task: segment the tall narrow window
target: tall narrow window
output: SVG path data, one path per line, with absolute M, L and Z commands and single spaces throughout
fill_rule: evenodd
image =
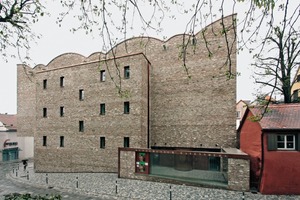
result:
M 47 89 L 47 79 L 44 79 L 43 82 L 43 89 Z
M 124 114 L 129 114 L 130 110 L 130 103 L 128 102 L 124 102 Z
M 100 81 L 104 82 L 106 78 L 105 70 L 101 70 L 100 73 Z
M 64 77 L 62 77 L 64 76 L 60 77 L 60 87 L 64 87 Z
M 105 137 L 100 137 L 100 148 L 104 149 L 105 147 Z
M 129 148 L 130 143 L 129 138 L 130 137 L 124 137 L 124 146 L 125 148 Z
M 105 104 L 103 103 L 101 104 L 100 105 L 100 115 L 105 115 Z
M 43 108 L 43 117 L 46 118 L 47 116 L 47 108 Z
M 125 79 L 129 79 L 130 77 L 130 67 L 129 66 L 125 66 L 124 69 L 124 77 Z
M 60 147 L 64 147 L 64 136 L 60 136 Z
M 84 132 L 84 121 L 79 121 L 79 132 Z
M 64 108 L 64 106 L 61 106 L 60 109 L 60 117 L 63 117 L 64 115 L 64 111 L 65 113 Z
M 43 146 L 47 146 L 47 136 L 43 136 Z
M 84 91 L 85 90 L 81 89 L 79 91 L 79 100 L 83 101 L 84 99 Z

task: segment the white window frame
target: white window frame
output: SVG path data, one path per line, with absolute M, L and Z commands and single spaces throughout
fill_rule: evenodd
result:
M 278 143 L 282 143 L 282 141 L 277 141 L 277 149 L 280 150 L 295 150 L 296 148 L 295 149 L 296 145 L 296 139 L 295 134 L 279 134 L 276 136 L 283 136 L 284 138 L 284 142 L 283 140 L 284 146 L 284 148 L 280 148 L 278 147 Z M 291 141 L 287 141 L 287 137 L 289 136 L 293 136 L 293 142 L 292 140 L 293 144 L 293 148 L 288 148 L 287 145 L 288 142 L 292 142 Z

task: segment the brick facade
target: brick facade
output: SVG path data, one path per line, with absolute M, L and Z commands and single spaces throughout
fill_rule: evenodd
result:
M 37 171 L 54 172 L 117 172 L 117 147 L 123 147 L 124 137 L 129 137 L 130 147 L 141 148 L 147 148 L 152 146 L 167 147 L 193 147 L 197 148 L 226 147 L 234 147 L 236 142 L 235 135 L 235 113 L 236 79 L 229 79 L 226 75 L 229 69 L 234 73 L 236 68 L 235 44 L 234 31 L 232 25 L 234 16 L 230 16 L 222 20 L 227 29 L 228 43 L 232 49 L 233 53 L 231 66 L 225 65 L 227 58 L 227 52 L 226 41 L 222 32 L 221 20 L 212 24 L 191 38 L 187 35 L 177 35 L 164 42 L 154 38 L 144 37 L 133 38 L 119 44 L 111 51 L 106 54 L 95 53 L 87 58 L 80 55 L 71 53 L 61 55 L 53 59 L 47 66 L 39 65 L 34 68 L 18 65 L 18 122 L 20 130 L 19 135 L 35 135 L 35 166 Z M 186 55 L 186 66 L 188 71 L 183 67 L 182 50 L 183 39 L 188 40 Z M 130 79 L 124 79 L 124 66 L 130 66 Z M 124 114 L 124 102 L 130 102 L 130 114 Z M 105 83 L 100 81 L 100 71 L 105 69 L 106 75 Z M 100 103 L 105 103 L 105 115 L 100 115 Z M 84 132 L 79 132 L 79 120 L 84 122 Z M 100 148 L 100 137 L 105 137 L 105 148 Z M 79 90 L 84 90 L 84 99 L 79 101 Z M 203 33 L 207 41 L 208 47 L 212 54 L 209 57 L 207 48 L 203 38 Z M 63 77 L 64 87 L 60 87 L 60 77 Z M 60 106 L 64 111 L 64 116 L 60 117 Z M 44 90 L 44 80 L 47 80 L 47 88 Z M 59 146 L 63 135 L 63 147 Z M 117 93 L 120 86 L 122 94 Z M 47 144 L 43 145 L 46 136 Z M 47 115 L 43 117 L 45 110 Z

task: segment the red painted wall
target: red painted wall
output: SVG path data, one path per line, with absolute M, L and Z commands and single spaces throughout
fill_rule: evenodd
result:
M 258 122 L 254 122 L 248 119 L 249 116 L 253 116 L 253 115 L 250 111 L 247 113 L 246 119 L 243 123 L 241 128 L 240 131 L 240 149 L 244 152 L 250 155 L 250 180 L 251 186 L 258 186 L 254 183 L 258 183 L 260 173 L 261 165 L 260 160 L 261 162 L 261 127 L 259 123 Z
M 260 192 L 264 194 L 300 194 L 300 151 L 267 151 L 267 132 L 264 135 L 264 168 L 260 188 Z

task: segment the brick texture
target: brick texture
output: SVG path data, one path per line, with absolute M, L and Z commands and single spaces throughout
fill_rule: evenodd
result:
M 236 80 L 227 78 L 228 69 L 235 74 L 236 64 L 234 31 L 232 25 L 235 16 L 229 16 L 222 21 L 228 30 L 228 44 L 232 48 L 231 65 L 228 66 L 226 41 L 222 32 L 221 20 L 215 22 L 194 36 L 194 45 L 188 35 L 177 35 L 164 42 L 154 38 L 144 37 L 133 38 L 119 44 L 111 51 L 106 54 L 96 52 L 87 58 L 78 54 L 70 53 L 61 55 L 55 58 L 47 65 L 39 65 L 32 69 L 28 66 L 18 65 L 18 124 L 21 135 L 34 135 L 35 141 L 35 167 L 37 171 L 50 172 L 117 172 L 117 148 L 122 147 L 124 137 L 130 137 L 130 147 L 145 148 L 153 146 L 170 147 L 235 147 L 235 114 Z M 182 54 L 183 38 L 187 44 L 186 59 L 186 68 L 183 67 Z M 123 66 L 130 66 L 130 79 L 124 79 Z M 124 101 L 130 102 L 130 114 L 123 114 Z M 106 70 L 106 82 L 100 82 L 100 70 Z M 100 115 L 100 103 L 105 103 L 106 111 L 105 115 Z M 105 149 L 100 148 L 100 137 L 106 137 Z M 84 101 L 79 100 L 79 89 L 84 89 Z M 84 132 L 79 132 L 79 121 L 84 121 Z M 59 109 L 62 105 L 65 110 L 64 116 L 60 117 Z M 64 147 L 59 146 L 60 136 L 64 136 Z M 208 47 L 212 54 L 208 56 L 208 51 L 204 41 L 203 33 L 207 41 Z M 60 79 L 63 75 L 65 82 L 64 87 L 60 87 Z M 43 136 L 47 136 L 47 146 L 43 146 Z M 43 108 L 47 108 L 47 117 L 43 118 Z M 47 89 L 43 89 L 43 82 L 47 78 Z M 112 51 L 117 58 L 113 60 Z M 122 95 L 117 92 L 121 87 Z

